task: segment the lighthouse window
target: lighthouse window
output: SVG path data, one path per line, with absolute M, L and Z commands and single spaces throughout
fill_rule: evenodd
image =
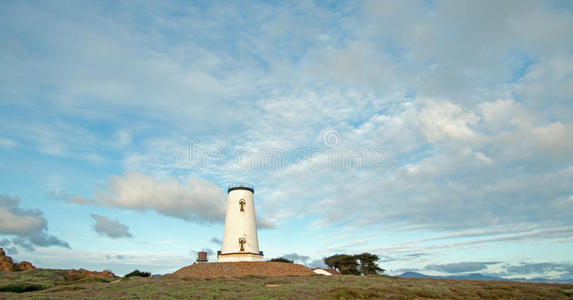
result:
M 243 212 L 244 212 L 245 201 L 246 200 L 242 199 L 239 201 L 240 207 L 240 211 Z
M 247 241 L 243 238 L 240 238 L 239 241 L 240 247 L 240 251 L 242 251 L 240 252 L 245 251 L 244 246 L 244 245 L 246 242 Z

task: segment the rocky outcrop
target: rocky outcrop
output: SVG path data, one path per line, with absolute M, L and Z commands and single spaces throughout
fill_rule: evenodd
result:
M 0 248 L 0 271 L 14 271 L 14 263 L 11 257 L 7 256 L 2 248 Z
M 15 271 L 20 271 L 35 270 L 36 268 L 31 263 L 26 261 L 23 261 L 15 265 Z
M 1 247 L 0 249 L 0 271 L 21 271 L 32 270 L 36 269 L 30 262 L 24 261 L 21 262 L 17 264 L 15 264 L 11 257 L 7 256 L 5 252 Z

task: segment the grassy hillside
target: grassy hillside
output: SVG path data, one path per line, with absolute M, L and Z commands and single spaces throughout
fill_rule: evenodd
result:
M 227 298 L 232 299 L 264 299 L 273 298 L 296 299 L 326 299 L 386 298 L 399 299 L 441 298 L 458 299 L 497 298 L 509 299 L 513 298 L 526 299 L 573 299 L 573 285 L 487 281 L 409 278 L 342 276 L 325 277 L 321 276 L 265 278 L 259 277 L 249 277 L 233 279 L 216 278 L 212 279 L 178 279 L 173 277 L 151 278 L 130 278 L 107 281 L 99 278 L 66 278 L 64 271 L 52 270 L 35 270 L 15 273 L 0 273 L 0 290 L 6 289 L 15 291 L 33 287 L 30 292 L 17 293 L 13 292 L 0 292 L 0 299 L 41 298 L 88 298 L 95 297 L 101 299 L 133 298 L 147 299 L 151 298 L 172 299 L 192 298 L 211 299 Z

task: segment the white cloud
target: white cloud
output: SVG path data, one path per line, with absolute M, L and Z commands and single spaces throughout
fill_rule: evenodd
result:
M 13 148 L 17 146 L 18 144 L 14 141 L 8 138 L 2 137 L 0 135 L 0 148 L 7 149 Z
M 67 243 L 47 233 L 47 222 L 40 210 L 19 208 L 20 200 L 6 195 L 0 195 L 0 234 L 17 237 L 11 241 L 16 244 L 29 250 L 34 250 L 32 245 L 44 247 L 49 246 L 59 246 L 69 248 Z
M 131 238 L 132 236 L 129 231 L 129 227 L 125 225 L 120 223 L 116 220 L 112 220 L 106 217 L 95 214 L 89 215 L 96 221 L 93 225 L 94 230 L 99 234 L 107 236 L 111 238 L 119 238 L 124 237 Z
M 478 118 L 472 113 L 465 113 L 461 106 L 449 102 L 441 101 L 430 101 L 424 107 L 420 113 L 419 117 L 422 125 L 422 129 L 429 142 L 438 142 L 450 139 L 455 140 L 469 141 L 476 138 L 476 135 L 470 127 L 478 122 Z
M 523 105 L 517 103 L 511 99 L 500 99 L 493 101 L 483 102 L 479 104 L 480 109 L 479 111 L 483 122 L 480 123 L 480 129 L 489 131 L 487 133 L 497 133 L 514 130 L 515 128 L 520 127 L 535 121 Z
M 214 184 L 198 178 L 190 177 L 179 180 L 171 177 L 164 180 L 158 180 L 151 176 L 135 172 L 127 172 L 122 176 L 109 176 L 105 190 L 96 192 L 93 199 L 89 199 L 76 196 L 67 196 L 68 199 L 79 204 L 90 204 L 117 207 L 134 210 L 153 210 L 160 214 L 181 219 L 192 222 L 219 222 L 223 221 L 226 201 L 222 190 Z
M 320 217 L 324 225 L 348 222 L 364 225 L 405 222 L 417 228 L 447 230 L 454 228 L 476 228 L 493 226 L 503 221 L 518 224 L 525 222 L 545 223 L 550 220 L 562 224 L 570 215 L 562 208 L 569 203 L 562 200 L 568 194 L 567 181 L 573 176 L 567 168 L 569 143 L 566 135 L 569 124 L 557 122 L 545 123 L 520 103 L 508 98 L 486 102 L 474 106 L 451 103 L 450 99 L 424 98 L 385 106 L 384 100 L 373 98 L 369 105 L 387 108 L 349 126 L 353 101 L 344 102 L 341 91 L 330 91 L 327 98 L 316 95 L 304 97 L 304 103 L 292 98 L 280 98 L 284 105 L 276 105 L 271 100 L 265 108 L 266 115 L 248 125 L 252 133 L 231 142 L 223 142 L 215 137 L 199 145 L 203 150 L 218 153 L 240 149 L 275 149 L 279 151 L 304 146 L 303 141 L 315 146 L 321 142 L 321 133 L 324 128 L 338 128 L 343 140 L 335 149 L 316 148 L 316 157 L 327 157 L 328 151 L 352 150 L 371 151 L 383 148 L 389 155 L 386 170 L 348 168 L 344 170 L 313 168 L 312 160 L 302 159 L 282 169 L 248 168 L 225 168 L 234 163 L 230 159 L 215 169 L 190 169 L 191 173 L 203 175 L 224 183 L 231 182 L 239 178 L 255 183 L 263 189 L 258 191 L 257 210 L 274 223 L 303 215 Z M 167 146 L 154 148 L 142 155 L 142 166 L 149 167 L 144 171 L 163 170 L 162 178 L 169 178 L 169 172 L 174 172 L 172 163 L 164 159 L 173 155 L 174 141 L 166 141 Z M 313 113 L 319 106 L 327 103 L 324 99 L 334 99 L 331 112 L 338 117 L 305 115 L 304 109 L 292 115 L 284 111 L 285 107 L 305 105 Z M 513 167 L 517 162 L 525 168 L 540 168 L 538 173 L 529 174 Z M 281 129 L 281 124 L 288 124 L 288 128 L 300 128 L 303 137 L 294 135 L 288 130 Z M 125 201 L 119 204 L 106 200 L 106 205 L 126 207 Z M 554 189 L 543 188 L 543 182 L 553 181 Z M 316 118 L 316 126 L 304 127 Z M 255 130 L 263 124 L 268 125 L 265 130 Z M 159 157 L 157 162 L 148 158 Z M 554 163 L 540 165 L 544 161 Z
M 117 146 L 121 147 L 125 147 L 131 144 L 133 139 L 133 138 L 129 131 L 125 130 L 117 130 L 115 134 L 116 142 Z
M 58 6 L 58 12 L 47 13 L 42 5 L 21 3 L 7 6 L 6 11 L 17 11 L 18 18 L 34 18 L 37 26 L 27 26 L 11 16 L 5 16 L 3 25 L 7 24 L 30 37 L 27 41 L 43 48 L 47 57 L 28 52 L 22 52 L 20 47 L 24 42 L 21 36 L 5 33 L 11 47 L 5 48 L 0 58 L 4 67 L 0 74 L 3 86 L 9 86 L 11 92 L 26 91 L 30 95 L 43 90 L 42 86 L 48 86 L 59 90 L 47 98 L 49 108 L 67 116 L 109 120 L 120 119 L 126 109 L 135 115 L 170 124 L 185 125 L 187 131 L 209 128 L 214 125 L 239 124 L 243 119 L 232 113 L 242 106 L 233 101 L 238 95 L 250 94 L 261 80 L 256 68 L 238 63 L 234 60 L 239 53 L 228 54 L 220 47 L 213 49 L 200 44 L 200 37 L 210 38 L 201 34 L 212 30 L 197 21 L 200 13 L 191 9 L 186 12 L 193 15 L 176 17 L 168 12 L 168 6 L 157 6 L 149 11 L 154 26 L 150 27 L 127 18 L 113 15 L 99 14 L 99 5 L 72 3 Z M 166 33 L 173 30 L 191 36 L 198 36 L 180 43 L 166 43 Z M 132 11 L 131 5 L 125 4 L 118 8 Z M 8 75 L 16 71 L 22 80 L 14 80 L 14 76 Z M 211 13 L 218 17 L 221 11 Z M 34 103 L 43 107 L 47 103 Z M 52 35 L 58 31 L 62 35 Z
M 12 29 L 3 36 L 7 44 L 0 53 L 0 85 L 24 102 L 13 105 L 47 111 L 47 120 L 31 121 L 5 117 L 1 125 L 10 133 L 18 132 L 18 147 L 27 146 L 49 155 L 104 161 L 102 153 L 113 146 L 124 146 L 122 169 L 138 171 L 110 177 L 106 186 L 90 199 L 74 195 L 72 201 L 137 210 L 148 210 L 189 221 L 222 222 L 224 195 L 215 185 L 196 179 L 205 178 L 220 184 L 241 180 L 257 183 L 257 211 L 273 222 L 311 216 L 325 229 L 329 224 L 386 224 L 407 230 L 455 230 L 538 224 L 557 228 L 571 219 L 572 143 L 571 36 L 573 29 L 571 10 L 552 8 L 553 2 L 517 1 L 366 1 L 329 7 L 307 3 L 302 6 L 256 4 L 239 10 L 236 5 L 189 7 L 174 15 L 177 4 L 154 4 L 140 12 L 150 23 L 133 23 L 130 3 L 119 4 L 117 15 L 101 14 L 98 4 L 69 3 L 55 10 L 43 10 L 41 4 L 12 3 L 15 14 L 0 19 Z M 328 157 L 330 151 L 355 150 L 370 152 L 381 149 L 389 155 L 386 169 L 313 169 L 313 161 L 305 158 L 282 169 L 251 168 L 224 156 L 239 149 L 254 153 L 293 151 L 313 145 L 318 158 Z M 221 163 L 214 168 L 191 166 L 184 177 L 175 162 L 179 150 L 192 142 L 203 152 L 218 154 L 208 158 Z M 334 149 L 323 149 L 322 132 L 337 130 L 343 142 Z M 41 57 L 22 49 L 46 44 L 48 48 Z M 106 131 L 86 127 L 98 121 Z M 18 20 L 36 19 L 34 26 Z M 34 100 L 39 93 L 49 101 Z M 225 34 L 213 35 L 223 28 Z
M 20 234 L 32 231 L 37 231 L 42 229 L 45 225 L 45 220 L 41 216 L 37 215 L 19 215 L 15 214 L 11 211 L 13 208 L 8 209 L 7 207 L 0 207 L 0 229 L 3 233 L 14 234 Z
M 517 92 L 528 100 L 538 101 L 541 104 L 546 103 L 547 100 L 561 102 L 569 100 L 570 96 L 573 91 L 571 74 L 573 73 L 573 57 L 569 56 L 558 56 L 541 62 L 532 66 L 530 71 L 522 78 L 516 86 Z
M 516 229 L 509 229 L 502 226 L 491 227 L 486 230 L 463 230 L 456 233 L 421 239 L 409 240 L 405 240 L 398 242 L 389 243 L 379 248 L 371 248 L 363 250 L 392 256 L 423 252 L 427 254 L 437 253 L 453 249 L 460 250 L 498 246 L 509 243 L 537 244 L 544 243 L 566 243 L 570 241 L 569 237 L 573 231 L 573 227 L 569 226 L 557 227 L 549 225 L 548 227 L 530 226 L 522 226 L 516 225 Z
M 573 131 L 573 123 L 564 124 L 560 122 L 555 122 L 543 127 L 532 128 L 532 133 L 535 138 L 534 142 L 538 143 L 541 148 L 547 151 L 547 154 L 558 157 L 573 158 L 573 139 L 571 135 Z
M 105 160 L 98 150 L 94 150 L 94 145 L 107 146 L 107 143 L 102 143 L 102 137 L 80 126 L 76 126 L 72 123 L 61 121 L 49 122 L 45 122 L 41 120 L 27 120 L 26 122 L 16 119 L 14 115 L 10 115 L 5 118 L 0 119 L 0 123 L 6 130 L 11 131 L 18 132 L 23 145 L 28 149 L 34 149 L 40 153 L 58 157 L 73 158 L 77 158 L 92 162 L 101 162 Z
M 490 265 L 499 264 L 502 262 L 456 262 L 458 263 L 440 264 L 435 264 L 426 266 L 424 270 L 433 270 L 442 272 L 447 273 L 457 273 L 476 272 L 481 271 L 486 269 Z
M 320 217 L 322 224 L 346 224 L 352 222 L 363 225 L 402 222 L 421 228 L 448 230 L 455 228 L 482 228 L 505 222 L 520 224 L 524 222 L 565 224 L 570 215 L 561 209 L 570 193 L 567 183 L 573 175 L 568 162 L 571 145 L 566 135 L 569 124 L 557 123 L 545 124 L 512 100 L 493 101 L 466 108 L 442 99 L 428 100 L 423 98 L 390 114 L 376 115 L 355 128 L 341 128 L 344 149 L 373 149 L 377 146 L 388 150 L 390 156 L 387 162 L 389 168 L 382 171 L 349 169 L 343 171 L 331 169 L 315 170 L 309 160 L 300 161 L 291 168 L 277 172 L 263 171 L 269 175 L 260 182 L 273 190 L 265 198 L 265 208 L 271 218 L 291 218 L 288 212 L 304 211 Z M 538 172 L 528 173 L 511 166 L 517 163 Z M 544 182 L 552 182 L 552 189 L 543 188 Z M 433 144 L 429 149 L 424 137 Z M 288 205 L 279 199 L 289 199 Z
M 373 58 L 380 57 L 390 52 L 393 56 L 393 64 L 399 66 L 397 76 L 407 87 L 417 89 L 418 95 L 446 97 L 456 99 L 456 102 L 481 102 L 485 97 L 492 98 L 505 97 L 509 96 L 506 83 L 513 80 L 514 73 L 523 60 L 537 60 L 570 52 L 570 45 L 566 42 L 573 31 L 573 23 L 570 10 L 553 7 L 552 2 L 520 1 L 463 1 L 438 1 L 434 2 L 412 1 L 405 3 L 398 3 L 391 1 L 366 1 L 363 6 L 365 17 L 361 27 L 359 39 L 377 42 L 369 48 L 377 50 Z M 387 81 L 384 73 L 375 85 L 384 87 Z M 564 80 L 543 80 L 537 85 L 544 88 L 543 83 L 568 82 Z M 407 76 L 401 76 L 400 71 L 405 72 Z
M 505 265 L 504 268 L 509 274 L 518 277 L 524 277 L 531 278 L 545 276 L 555 277 L 555 279 L 566 279 L 570 280 L 573 279 L 573 266 L 570 262 L 566 263 L 544 262 L 523 262 L 518 265 Z

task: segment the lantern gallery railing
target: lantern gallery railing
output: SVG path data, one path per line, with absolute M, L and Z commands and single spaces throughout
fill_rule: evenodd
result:
M 254 192 L 254 186 L 250 184 L 244 183 L 234 183 L 236 184 L 232 184 L 228 185 L 228 192 L 238 189 L 245 189 L 251 191 L 253 194 Z

